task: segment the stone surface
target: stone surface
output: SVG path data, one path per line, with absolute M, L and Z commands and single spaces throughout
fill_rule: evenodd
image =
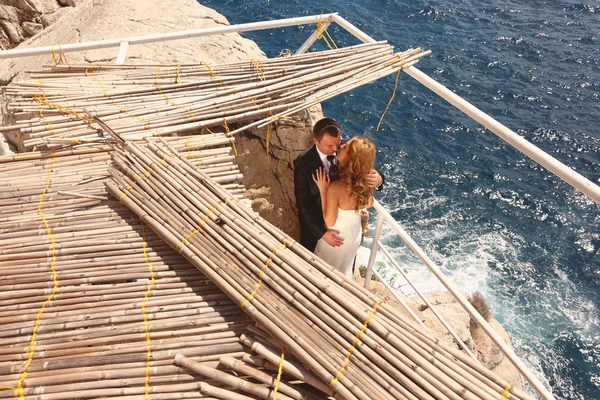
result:
M 27 23 L 38 23 L 47 18 L 48 15 L 55 14 L 61 7 L 56 0 L 0 0 L 0 45 L 5 49 L 9 49 L 14 47 L 21 43 L 27 37 L 35 34 L 24 25 Z M 2 40 L 3 36 L 10 40 Z
M 42 31 L 44 27 L 43 26 L 42 24 L 31 22 L 25 21 L 27 22 L 23 22 L 22 26 L 25 31 L 30 35 L 33 36 L 38 33 Z
M 238 163 L 244 176 L 244 184 L 248 190 L 247 196 L 253 201 L 253 207 L 262 216 L 270 222 L 283 229 L 291 236 L 297 240 L 299 239 L 299 227 L 295 205 L 295 201 L 293 177 L 293 160 L 312 143 L 311 128 L 318 119 L 322 118 L 322 112 L 319 106 L 293 116 L 288 119 L 280 120 L 274 125 L 269 142 L 269 159 L 266 155 L 266 144 L 267 128 L 252 129 L 242 134 L 238 139 Z
M 12 42 L 17 43 L 22 41 L 24 37 L 22 28 L 17 24 L 11 21 L 0 20 L 0 26 L 4 29 L 8 36 L 8 37 Z

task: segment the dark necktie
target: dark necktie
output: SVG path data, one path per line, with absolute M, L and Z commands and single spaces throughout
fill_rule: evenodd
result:
M 330 179 L 330 182 L 333 182 L 339 179 L 339 169 L 335 155 L 329 155 L 326 157 L 330 164 L 328 175 Z

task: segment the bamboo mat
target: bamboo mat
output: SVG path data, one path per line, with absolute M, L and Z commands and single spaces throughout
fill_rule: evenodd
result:
M 206 398 L 218 388 L 220 382 L 201 378 L 195 371 L 172 364 L 177 353 L 214 368 L 222 356 L 233 356 L 238 363 L 248 351 L 239 342 L 240 335 L 249 334 L 250 319 L 218 287 L 167 245 L 134 214 L 106 192 L 104 181 L 109 176 L 111 155 L 106 147 L 93 146 L 74 151 L 59 151 L 32 159 L 28 154 L 0 158 L 0 354 L 0 398 L 52 399 L 120 397 L 143 398 Z M 231 139 L 222 134 L 169 138 L 169 142 L 187 158 L 241 198 L 244 192 L 239 172 L 233 163 Z M 275 377 L 278 370 L 255 354 L 245 365 L 250 371 L 265 370 Z

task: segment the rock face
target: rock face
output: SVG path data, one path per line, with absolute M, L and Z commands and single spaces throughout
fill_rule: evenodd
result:
M 449 292 L 434 292 L 425 294 L 429 301 L 455 331 L 458 336 L 470 349 L 484 366 L 511 383 L 511 386 L 523 389 L 525 381 L 516 368 L 479 327 L 471 333 L 470 326 L 470 317 Z M 450 345 L 459 348 L 448 331 L 420 297 L 407 297 L 399 292 L 394 293 L 401 298 L 436 336 Z M 370 290 L 386 298 L 386 302 L 394 306 L 400 314 L 412 319 L 410 315 L 403 307 L 381 283 L 372 280 Z M 509 336 L 498 321 L 491 319 L 489 323 L 508 345 L 512 348 Z M 364 285 L 364 279 L 357 275 L 358 282 Z
M 52 16 L 65 6 L 75 6 L 75 0 L 70 0 L 67 2 L 52 0 L 0 0 L 0 50 L 4 50 L 12 48 L 18 45 L 26 39 L 36 34 L 45 27 L 49 25 L 48 21 L 52 20 Z

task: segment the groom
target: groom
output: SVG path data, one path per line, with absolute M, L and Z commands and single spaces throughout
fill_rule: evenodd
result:
M 343 239 L 338 236 L 339 231 L 327 227 L 324 222 L 322 211 L 320 194 L 317 186 L 311 176 L 322 166 L 332 181 L 338 179 L 337 161 L 335 155 L 339 148 L 341 143 L 340 126 L 333 118 L 323 118 L 314 125 L 312 132 L 314 145 L 298 156 L 294 161 L 294 174 L 295 194 L 301 233 L 300 243 L 310 251 L 314 251 L 318 240 L 322 237 L 330 246 L 337 247 L 343 245 Z M 382 174 L 373 169 L 365 178 L 370 186 L 381 190 L 384 180 Z

